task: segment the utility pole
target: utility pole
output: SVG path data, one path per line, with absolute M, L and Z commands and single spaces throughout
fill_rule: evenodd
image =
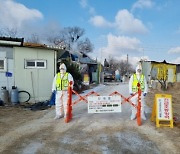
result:
M 127 65 L 128 63 L 128 53 L 127 55 Z
M 127 67 L 126 73 L 128 73 L 128 62 L 129 64 L 128 59 L 128 53 L 127 55 L 127 65 L 126 69 Z

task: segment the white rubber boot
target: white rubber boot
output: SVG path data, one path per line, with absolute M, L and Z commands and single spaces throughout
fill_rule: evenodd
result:
M 141 119 L 146 120 L 145 111 L 145 103 L 143 99 L 141 109 Z
M 130 119 L 132 120 L 136 119 L 136 108 L 132 107 L 132 111 Z
M 145 111 L 141 112 L 141 118 L 144 120 L 146 120 L 145 112 L 143 112 Z
M 62 118 L 64 116 L 62 115 L 56 116 L 58 115 L 56 115 L 54 119 L 56 120 Z

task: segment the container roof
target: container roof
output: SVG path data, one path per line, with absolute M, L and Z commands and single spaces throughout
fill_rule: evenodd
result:
M 5 37 L 0 37 L 0 45 L 11 46 L 22 46 L 24 41 L 24 38 L 19 38 Z

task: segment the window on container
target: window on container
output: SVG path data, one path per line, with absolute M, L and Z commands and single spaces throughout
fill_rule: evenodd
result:
M 29 61 L 28 63 L 27 61 L 27 66 L 30 67 L 35 67 L 35 62 L 33 62 Z
M 46 68 L 46 61 L 44 60 L 38 61 L 37 59 L 36 63 L 36 67 L 39 68 Z
M 4 60 L 0 60 L 0 69 L 4 69 Z
M 25 68 L 46 68 L 46 60 L 25 60 Z
M 6 71 L 6 59 L 0 59 L 0 71 Z
M 33 60 L 25 60 L 25 68 L 35 68 L 35 61 Z

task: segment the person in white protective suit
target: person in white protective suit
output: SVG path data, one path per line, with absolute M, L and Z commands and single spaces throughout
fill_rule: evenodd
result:
M 137 91 L 138 93 L 138 88 L 137 84 L 139 81 L 140 85 L 140 88 L 142 92 L 141 95 L 141 118 L 144 120 L 146 120 L 145 112 L 144 108 L 145 110 L 145 101 L 144 99 L 147 93 L 147 82 L 145 77 L 142 73 L 142 68 L 140 64 L 136 67 L 136 73 L 135 73 L 130 77 L 129 84 L 129 91 L 130 95 L 132 95 L 136 93 Z M 132 106 L 131 108 L 132 112 L 130 119 L 133 120 L 136 118 L 137 108 L 136 108 Z M 138 95 L 136 95 L 132 97 L 131 100 L 133 103 L 133 104 L 137 105 L 138 103 Z
M 116 81 L 120 81 L 120 74 L 118 68 L 115 72 L 115 77 Z
M 56 115 L 54 119 L 59 119 L 63 117 L 65 118 L 66 117 L 67 109 L 68 93 L 68 87 L 71 80 L 73 84 L 72 83 L 72 87 L 74 83 L 72 75 L 70 73 L 66 72 L 67 69 L 64 63 L 62 63 L 59 68 L 60 72 L 57 73 L 54 78 L 52 86 L 52 92 L 56 91 L 55 107 Z

